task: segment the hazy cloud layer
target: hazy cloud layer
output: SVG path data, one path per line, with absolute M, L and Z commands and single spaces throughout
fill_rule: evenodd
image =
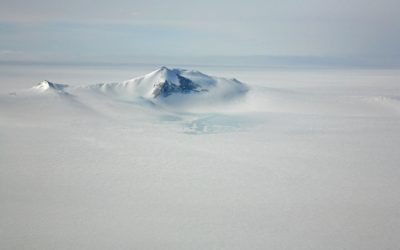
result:
M 163 56 L 249 55 L 266 55 L 289 56 L 294 55 L 348 57 L 378 57 L 390 58 L 400 56 L 400 16 L 396 14 L 400 6 L 400 2 L 395 0 L 371 1 L 360 0 L 338 1 L 329 0 L 323 1 L 312 0 L 296 1 L 292 0 L 280 1 L 275 0 L 269 1 L 254 0 L 244 1 L 180 1 L 176 0 L 166 1 L 127 1 L 123 0 L 111 1 L 52 1 L 48 0 L 28 1 L 16 1 L 2 0 L 0 4 L 0 60 L 27 59 L 87 59 L 112 58 L 116 60 L 142 55 Z

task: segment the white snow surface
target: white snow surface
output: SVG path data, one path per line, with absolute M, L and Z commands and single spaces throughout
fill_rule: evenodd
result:
M 400 186 L 400 70 L 291 70 L 229 69 L 207 69 L 214 75 L 234 77 L 244 82 L 208 76 L 196 71 L 162 68 L 147 75 L 118 83 L 98 84 L 81 84 L 79 79 L 53 79 L 67 84 L 60 84 L 44 81 L 33 87 L 27 87 L 40 80 L 22 81 L 17 76 L 3 75 L 8 83 L 0 86 L 0 249 L 313 249 L 400 249 L 400 197 L 398 193 Z M 178 85 L 177 73 L 209 91 L 172 94 L 163 98 L 152 94 L 158 83 L 167 80 Z M 10 79 L 20 83 L 10 93 Z M 97 72 L 104 77 L 103 68 Z M 87 75 L 96 75 L 92 69 Z M 83 76 L 83 70 L 76 75 Z

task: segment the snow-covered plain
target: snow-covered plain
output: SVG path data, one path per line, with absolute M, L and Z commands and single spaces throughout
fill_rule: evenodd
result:
M 90 69 L 69 74 L 61 68 L 28 71 L 17 69 L 2 75 L 0 89 L 0 249 L 400 249 L 400 70 L 297 70 L 221 69 L 205 68 L 200 70 L 207 74 L 239 79 L 250 87 L 246 94 L 229 102 L 200 104 L 190 106 L 155 104 L 144 101 L 113 98 L 101 92 L 93 92 L 90 88 L 64 93 L 62 85 L 58 88 L 33 90 L 28 88 L 45 79 L 78 88 L 84 83 L 95 84 L 117 75 L 116 81 L 148 73 L 149 69 L 109 71 Z

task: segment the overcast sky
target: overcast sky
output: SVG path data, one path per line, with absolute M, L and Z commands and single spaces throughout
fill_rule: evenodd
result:
M 118 61 L 137 56 L 174 56 L 245 55 L 306 56 L 387 57 L 400 56 L 400 0 L 248 0 L 244 1 L 224 0 L 181 1 L 177 0 L 162 1 L 158 0 L 137 1 L 133 0 L 71 0 L 67 1 L 47 0 L 0 0 L 0 60 L 97 60 L 111 59 Z

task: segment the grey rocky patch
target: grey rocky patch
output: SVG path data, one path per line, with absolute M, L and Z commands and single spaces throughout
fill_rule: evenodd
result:
M 173 83 L 166 80 L 166 81 L 154 85 L 155 89 L 153 91 L 153 95 L 155 98 L 159 96 L 163 97 L 167 97 L 171 95 L 171 94 L 180 93 L 185 94 L 202 92 L 203 91 L 207 91 L 206 89 L 202 89 L 199 84 L 194 83 L 193 81 L 178 74 L 177 76 L 179 81 L 179 85 Z

